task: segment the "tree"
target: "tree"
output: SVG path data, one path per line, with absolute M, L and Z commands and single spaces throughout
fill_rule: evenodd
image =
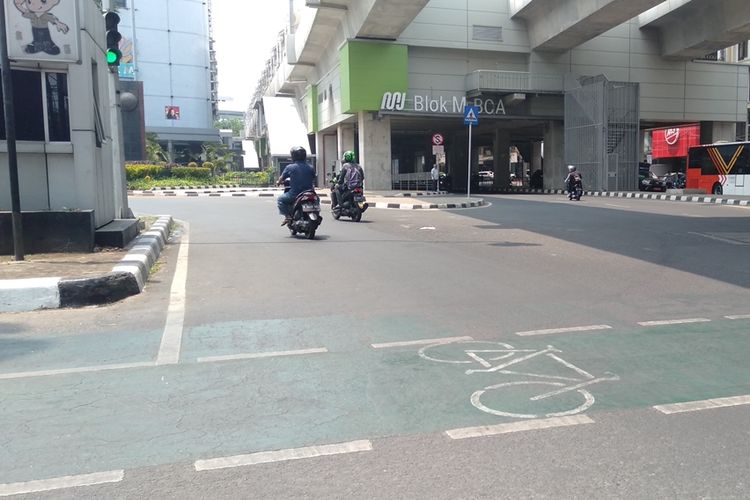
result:
M 230 119 L 224 118 L 225 119 L 218 120 L 214 123 L 214 127 L 218 129 L 231 129 L 233 132 L 233 136 L 237 137 L 244 135 L 244 130 L 245 124 L 243 119 L 239 118 L 234 118 Z
M 157 134 L 153 133 L 146 133 L 146 150 L 148 161 L 157 162 L 163 161 L 169 163 L 171 162 L 168 152 L 165 152 L 159 143 Z
M 205 143 L 202 145 L 204 161 L 212 163 L 218 172 L 223 172 L 227 171 L 227 164 L 231 165 L 233 160 L 233 154 L 224 143 Z

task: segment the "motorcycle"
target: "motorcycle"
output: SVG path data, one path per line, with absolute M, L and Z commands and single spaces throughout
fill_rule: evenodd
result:
M 571 200 L 580 201 L 581 197 L 583 193 L 582 185 L 581 181 L 573 182 L 572 190 L 571 188 L 568 195 L 570 201 Z
M 300 193 L 295 200 L 292 209 L 292 219 L 287 225 L 292 236 L 296 236 L 299 233 L 305 235 L 307 239 L 314 239 L 316 230 L 322 222 L 320 200 L 320 198 L 314 190 L 310 190 Z M 288 181 L 285 185 L 285 193 L 289 190 Z
M 344 202 L 335 207 L 332 206 L 332 215 L 335 220 L 339 220 L 341 216 L 349 217 L 355 222 L 359 222 L 363 214 L 369 206 L 366 200 L 363 189 L 361 187 L 357 188 L 353 188 Z M 331 190 L 333 191 L 336 187 L 333 177 L 331 180 Z

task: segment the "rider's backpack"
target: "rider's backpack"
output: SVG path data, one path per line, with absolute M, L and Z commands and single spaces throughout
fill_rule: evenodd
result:
M 363 183 L 363 176 L 361 168 L 357 165 L 351 164 L 347 170 L 345 178 L 345 184 L 349 189 L 362 187 Z

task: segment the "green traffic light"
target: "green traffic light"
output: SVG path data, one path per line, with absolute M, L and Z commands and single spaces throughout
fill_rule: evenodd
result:
M 117 51 L 110 49 L 111 50 L 107 50 L 106 57 L 107 63 L 111 65 L 114 65 L 119 63 L 121 56 L 121 54 Z

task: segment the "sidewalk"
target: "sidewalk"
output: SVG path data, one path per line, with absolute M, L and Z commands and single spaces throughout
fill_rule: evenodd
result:
M 148 278 L 149 273 L 167 242 L 172 224 L 172 216 L 161 216 L 148 229 L 140 234 L 127 249 L 105 249 L 92 253 L 64 253 L 28 255 L 24 261 L 16 262 L 9 256 L 0 256 L 0 313 L 17 312 L 65 307 L 78 307 L 111 303 L 141 292 Z

